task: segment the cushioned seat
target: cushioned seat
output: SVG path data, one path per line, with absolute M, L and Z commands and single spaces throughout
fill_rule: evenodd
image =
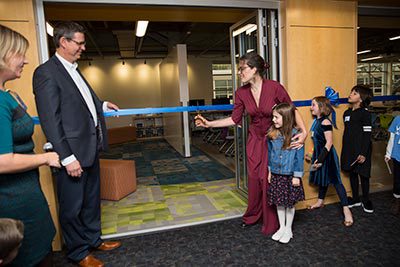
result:
M 135 192 L 137 184 L 136 179 L 136 174 L 135 161 L 131 160 L 122 160 L 100 159 L 100 181 L 101 199 L 108 200 L 119 200 L 131 193 Z
M 134 141 L 136 140 L 136 127 L 134 126 L 127 126 L 123 127 L 111 128 L 107 130 L 108 136 L 108 142 L 111 146 L 113 144 L 117 144 Z

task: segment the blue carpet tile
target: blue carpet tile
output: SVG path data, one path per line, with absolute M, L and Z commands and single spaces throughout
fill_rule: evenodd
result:
M 192 157 L 186 158 L 182 156 L 164 139 L 151 140 L 139 141 L 111 146 L 110 151 L 101 153 L 100 158 L 107 159 L 130 159 L 135 160 L 137 176 L 138 178 L 143 177 L 155 176 L 157 181 L 161 185 L 211 181 L 234 178 L 235 174 L 230 169 L 211 159 L 200 150 L 191 146 Z

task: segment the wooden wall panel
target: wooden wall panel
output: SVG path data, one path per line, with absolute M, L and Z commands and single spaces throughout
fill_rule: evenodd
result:
M 286 2 L 287 22 L 288 25 L 300 25 L 314 27 L 354 27 L 354 22 L 357 17 L 357 1 L 346 1 L 324 0 L 290 0 Z
M 19 32 L 27 38 L 30 44 L 29 48 L 26 54 L 29 62 L 25 67 L 21 78 L 10 82 L 6 83 L 6 87 L 17 92 L 24 101 L 28 107 L 28 113 L 31 115 L 37 115 L 37 112 L 32 87 L 32 78 L 34 70 L 39 64 L 39 50 L 37 45 L 36 26 L 34 19 L 34 12 L 32 0 L 15 0 L 11 1 L 7 0 L 0 0 L 0 10 L 3 10 L 0 14 L 0 24 L 1 24 Z M 47 199 L 53 219 L 57 229 L 57 233 L 53 245 L 53 249 L 57 250 L 61 250 L 61 237 L 57 213 L 57 206 L 55 198 L 55 193 L 53 184 L 53 180 L 48 167 L 40 167 L 40 180 L 43 191 Z M 42 153 L 42 147 L 45 142 L 45 137 L 39 126 L 36 126 L 33 138 L 35 145 L 35 153 Z
M 32 1 L 30 0 L 0 0 L 0 10 L 2 11 L 0 15 L 0 21 L 14 21 L 12 20 L 18 21 L 22 21 L 26 22 L 33 21 L 34 15 L 32 7 Z
M 325 86 L 331 86 L 342 95 L 347 94 L 349 89 L 353 86 L 355 81 L 356 61 L 355 45 L 356 41 L 356 37 L 353 29 L 333 28 L 293 27 L 288 27 L 287 41 L 289 45 L 287 47 L 287 57 L 291 59 L 287 63 L 288 87 L 291 96 L 295 99 L 310 99 L 314 96 L 323 95 Z
M 293 100 L 307 100 L 319 95 L 324 95 L 325 86 L 332 86 L 342 97 L 346 97 L 352 87 L 356 82 L 357 23 L 357 1 L 345 1 L 323 0 L 319 1 L 309 0 L 287 0 L 281 2 L 281 16 L 282 44 L 283 82 Z M 342 115 L 347 105 L 341 105 L 336 109 L 338 128 L 334 133 L 334 146 L 340 156 L 343 129 Z M 303 208 L 308 204 L 314 202 L 317 197 L 318 187 L 309 185 L 308 180 L 309 173 L 306 173 L 303 180 L 306 197 L 306 201 L 299 204 L 297 208 Z M 312 126 L 312 118 L 309 107 L 298 108 L 303 117 L 308 129 Z M 330 188 L 326 202 L 338 201 L 334 188 Z M 312 151 L 312 142 L 309 136 L 305 144 L 306 152 Z M 342 173 L 342 179 L 346 188 L 350 192 L 349 182 L 346 176 Z M 305 162 L 305 170 L 309 170 L 310 164 Z

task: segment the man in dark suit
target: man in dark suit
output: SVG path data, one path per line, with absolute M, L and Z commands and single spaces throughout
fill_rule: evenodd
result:
M 111 250 L 120 246 L 120 242 L 104 242 L 100 237 L 101 233 L 100 210 L 100 191 L 99 150 L 107 148 L 105 120 L 102 111 L 118 110 L 117 106 L 109 102 L 101 102 L 77 68 L 77 62 L 85 48 L 85 41 L 84 28 L 79 24 L 72 22 L 65 22 L 60 24 L 55 28 L 53 37 L 56 48 L 56 54 L 35 70 L 33 81 L 34 93 L 40 120 L 41 126 L 47 138 L 59 155 L 63 166 L 57 175 L 57 192 L 59 204 L 59 216 L 65 242 L 68 250 L 67 257 L 81 266 L 103 266 L 102 262 L 90 254 L 90 249 Z

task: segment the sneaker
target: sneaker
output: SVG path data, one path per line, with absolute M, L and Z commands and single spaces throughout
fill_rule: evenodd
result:
M 370 200 L 366 200 L 368 201 L 363 201 L 362 204 L 363 210 L 367 213 L 373 213 L 374 211 L 372 203 Z
M 361 201 L 359 200 L 355 200 L 351 197 L 348 197 L 348 207 L 351 208 L 361 206 Z

